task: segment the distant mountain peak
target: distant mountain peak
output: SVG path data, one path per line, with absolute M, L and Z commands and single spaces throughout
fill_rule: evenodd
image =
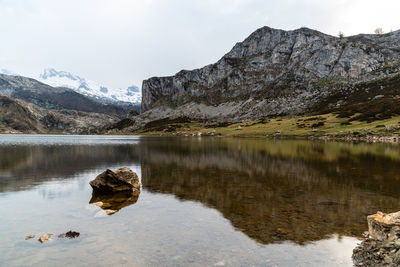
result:
M 53 68 L 47 68 L 40 74 L 39 78 L 44 79 L 46 79 L 52 77 L 66 77 L 72 80 L 83 80 L 83 78 L 65 71 L 58 71 Z
M 17 74 L 7 69 L 0 69 L 0 74 L 11 75 L 17 75 Z
M 53 68 L 47 68 L 40 74 L 39 79 L 42 82 L 50 85 L 56 87 L 64 87 L 72 89 L 82 94 L 102 100 L 106 102 L 124 102 L 133 103 L 137 104 L 141 102 L 141 93 L 137 86 L 130 86 L 125 89 L 118 88 L 114 89 L 108 88 L 94 81 L 88 80 L 72 73 L 64 71 L 59 71 Z

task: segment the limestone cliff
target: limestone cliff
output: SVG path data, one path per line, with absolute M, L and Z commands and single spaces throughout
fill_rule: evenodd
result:
M 142 119 L 151 120 L 166 117 L 188 116 L 194 118 L 202 118 L 232 121 L 254 119 L 269 115 L 290 114 L 299 114 L 320 110 L 322 102 L 324 108 L 332 108 L 346 105 L 350 96 L 359 91 L 368 92 L 369 83 L 387 78 L 392 79 L 400 73 L 400 31 L 379 35 L 371 35 L 363 34 L 341 38 L 327 35 L 317 31 L 305 28 L 292 31 L 286 31 L 263 27 L 254 32 L 244 41 L 236 44 L 231 51 L 221 58 L 218 62 L 199 69 L 189 71 L 183 70 L 171 77 L 154 77 L 144 81 L 142 88 Z M 367 97 L 372 98 L 385 88 L 378 87 Z M 395 93 L 400 90 L 396 86 Z M 391 98 L 393 93 L 393 88 L 391 88 Z

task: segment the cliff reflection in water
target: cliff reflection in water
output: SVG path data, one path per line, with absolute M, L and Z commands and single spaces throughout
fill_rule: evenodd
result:
M 334 234 L 350 236 L 359 236 L 367 229 L 365 216 L 378 210 L 389 211 L 397 210 L 400 203 L 400 189 L 397 185 L 400 179 L 400 157 L 399 148 L 380 144 L 371 145 L 367 144 L 326 143 L 302 141 L 285 141 L 279 142 L 260 140 L 236 139 L 209 139 L 193 140 L 176 139 L 161 142 L 145 141 L 141 142 L 142 171 L 142 182 L 144 189 L 153 192 L 172 194 L 182 200 L 198 201 L 221 212 L 232 224 L 235 228 L 260 243 L 265 244 L 289 240 L 299 244 L 322 239 Z
M 28 190 L 34 186 L 55 179 L 66 179 L 94 169 L 128 165 L 141 164 L 143 192 L 171 194 L 182 200 L 197 201 L 220 212 L 235 228 L 261 244 L 267 244 L 289 240 L 301 244 L 326 238 L 333 234 L 352 236 L 360 236 L 367 228 L 365 216 L 374 213 L 378 210 L 385 212 L 397 211 L 400 204 L 400 147 L 382 144 L 355 144 L 332 142 L 291 141 L 287 140 L 279 141 L 256 139 L 204 138 L 139 138 L 130 143 L 118 144 L 108 142 L 106 136 L 103 144 L 89 145 L 0 145 L 0 193 L 12 191 Z M 101 201 L 106 204 L 103 209 L 118 210 L 135 203 L 137 198 L 119 197 L 112 199 L 102 199 L 93 198 L 91 202 Z

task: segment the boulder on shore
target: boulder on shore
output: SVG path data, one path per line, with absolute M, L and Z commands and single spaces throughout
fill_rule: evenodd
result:
M 369 234 L 372 239 L 376 239 L 382 241 L 393 238 L 395 235 L 400 234 L 400 212 L 385 214 L 378 211 L 377 213 L 369 216 L 367 218 L 369 230 Z
M 123 167 L 116 170 L 112 170 L 108 169 L 104 172 L 99 175 L 93 180 L 89 183 L 93 189 L 93 194 L 111 194 L 119 192 L 129 192 L 133 194 L 140 194 L 140 183 L 137 174 L 130 169 L 125 167 Z
M 353 250 L 353 259 L 355 266 L 400 266 L 400 212 L 385 214 L 379 211 L 375 214 L 367 217 L 368 225 L 369 229 L 367 238 Z

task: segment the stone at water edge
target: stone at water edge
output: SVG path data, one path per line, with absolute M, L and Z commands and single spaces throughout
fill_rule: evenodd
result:
M 108 169 L 104 172 L 99 175 L 93 180 L 89 183 L 92 187 L 94 192 L 98 193 L 107 194 L 125 191 L 140 194 L 140 183 L 137 174 L 130 169 L 125 167 L 123 167 L 116 170 L 112 170 Z
M 370 237 L 377 240 L 382 241 L 397 238 L 397 234 L 400 234 L 400 211 L 395 213 L 385 214 L 379 211 L 375 214 L 371 215 L 367 217 L 369 232 Z
M 355 266 L 372 266 L 376 267 L 385 266 L 395 267 L 400 266 L 400 212 L 385 214 L 381 212 L 376 212 L 378 213 L 368 216 L 367 219 L 369 228 L 368 237 L 361 242 L 353 251 L 352 257 Z

